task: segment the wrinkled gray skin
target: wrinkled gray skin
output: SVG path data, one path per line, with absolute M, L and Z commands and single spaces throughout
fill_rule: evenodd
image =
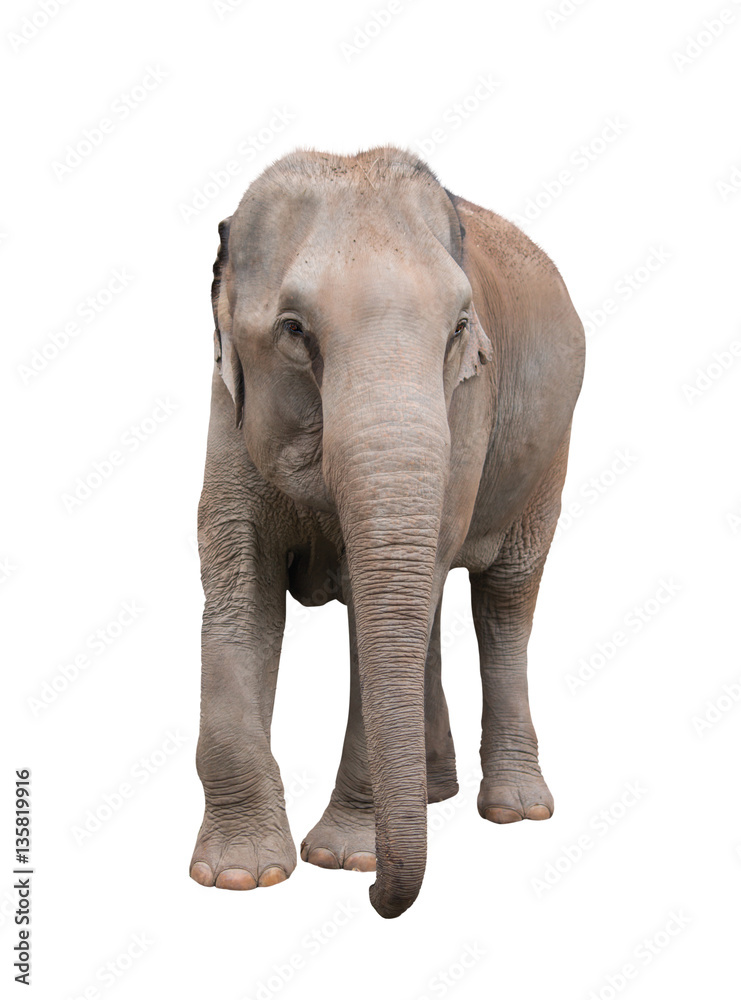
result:
M 348 605 L 352 667 L 349 718 L 335 789 L 324 814 L 302 843 L 302 858 L 322 867 L 377 871 L 370 899 L 382 917 L 397 917 L 413 903 L 421 887 L 426 857 L 426 803 L 454 795 L 458 789 L 447 707 L 440 680 L 440 602 L 446 574 L 455 566 L 469 569 L 483 688 L 481 816 L 496 823 L 549 818 L 554 802 L 541 774 L 527 694 L 526 651 L 540 578 L 559 513 L 571 419 L 583 374 L 584 331 L 554 264 L 524 234 L 501 217 L 449 194 L 417 157 L 390 147 L 348 157 L 298 151 L 270 167 L 250 186 L 234 215 L 220 226 L 221 246 L 215 269 L 216 356 L 205 480 L 199 512 L 199 542 L 204 590 L 202 712 L 197 764 L 205 792 L 205 815 L 191 863 L 191 875 L 203 885 L 243 890 L 284 881 L 296 866 L 279 771 L 270 749 L 270 726 L 288 591 L 306 606 L 337 599 Z

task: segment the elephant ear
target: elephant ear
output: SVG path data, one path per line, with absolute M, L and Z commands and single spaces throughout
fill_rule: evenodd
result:
M 241 363 L 232 340 L 232 318 L 227 293 L 226 271 L 229 263 L 228 248 L 231 216 L 219 223 L 220 244 L 213 270 L 214 276 L 211 291 L 212 305 L 215 324 L 214 339 L 215 360 L 222 378 L 230 393 L 235 405 L 237 428 L 241 427 L 243 416 L 244 394 L 244 378 Z
M 468 327 L 468 336 L 463 355 L 459 372 L 459 383 L 480 373 L 482 367 L 491 361 L 493 352 L 492 345 L 481 324 L 473 304 L 471 306 Z
M 466 341 L 459 371 L 458 384 L 480 373 L 483 366 L 489 363 L 493 357 L 492 344 L 483 328 L 473 303 L 471 303 Z M 470 255 L 472 251 L 460 213 L 461 200 L 448 189 L 443 188 L 450 202 L 451 220 L 451 254 L 471 280 L 471 264 Z

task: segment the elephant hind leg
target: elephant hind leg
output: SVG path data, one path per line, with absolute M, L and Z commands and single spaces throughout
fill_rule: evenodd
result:
M 550 818 L 554 809 L 553 798 L 542 775 L 538 760 L 538 743 L 530 712 L 527 676 L 527 648 L 542 571 L 555 524 L 555 518 L 531 520 L 525 515 L 523 521 L 513 527 L 505 541 L 494 565 L 485 572 L 471 575 L 473 616 L 479 646 L 483 699 L 481 757 L 483 776 L 477 804 L 481 817 L 496 823 L 508 823 L 524 819 L 541 820 Z
M 437 802 L 454 796 L 458 791 L 454 745 L 450 727 L 448 709 L 441 681 L 440 602 L 437 607 L 432 629 L 425 668 L 425 729 L 428 803 Z

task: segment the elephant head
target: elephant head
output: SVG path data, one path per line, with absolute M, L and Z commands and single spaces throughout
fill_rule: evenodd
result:
M 454 392 L 490 359 L 492 348 L 478 320 L 464 263 L 463 233 L 453 202 L 428 168 L 413 156 L 392 149 L 376 149 L 353 159 L 298 152 L 270 167 L 247 191 L 233 217 L 223 223 L 213 289 L 217 360 L 251 459 L 261 474 L 298 503 L 337 515 L 345 547 L 357 633 L 362 703 L 376 816 L 377 878 L 370 895 L 374 906 L 383 916 L 396 916 L 412 904 L 421 886 L 426 854 L 426 801 L 424 726 L 424 666 L 433 613 L 451 554 L 440 539 L 465 536 L 467 523 L 450 530 L 450 504 L 446 502 L 451 456 L 449 412 Z

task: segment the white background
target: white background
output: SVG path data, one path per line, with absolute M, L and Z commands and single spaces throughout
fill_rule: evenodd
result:
M 220 14 L 207 0 L 69 0 L 47 23 L 30 2 L 3 6 L 4 141 L 0 261 L 3 278 L 3 469 L 0 594 L 4 640 L 0 981 L 13 989 L 13 769 L 33 771 L 33 993 L 37 997 L 443 997 L 731 996 L 738 940 L 741 834 L 737 772 L 741 685 L 737 633 L 741 492 L 738 477 L 739 308 L 738 299 L 741 154 L 738 132 L 740 7 L 718 2 L 565 2 L 558 23 L 545 2 L 497 4 L 406 0 L 364 36 L 355 34 L 385 2 L 271 3 L 247 0 Z M 194 756 L 198 719 L 201 592 L 194 538 L 209 408 L 213 329 L 209 290 L 219 220 L 232 213 L 244 189 L 270 162 L 299 145 L 348 153 L 387 141 L 423 152 L 447 188 L 517 220 L 553 258 L 589 331 L 586 380 L 575 417 L 564 517 L 546 569 L 530 648 L 532 704 L 544 773 L 557 801 L 552 821 L 497 827 L 476 815 L 481 692 L 465 572 L 450 577 L 443 620 L 444 674 L 463 789 L 455 800 L 430 807 L 429 870 L 418 903 L 398 921 L 381 921 L 366 898 L 372 875 L 325 871 L 301 862 L 287 883 L 250 894 L 205 890 L 187 877 L 203 809 Z M 274 750 L 290 793 L 289 816 L 297 844 L 319 817 L 333 785 L 345 725 L 348 678 L 345 613 L 339 604 L 309 611 L 291 603 L 275 713 Z M 125 459 L 72 511 L 64 501 L 113 450 Z M 54 168 L 106 116 L 115 126 L 72 170 Z M 107 286 L 116 268 L 132 276 L 88 324 L 77 309 Z M 183 209 L 233 159 L 240 171 L 186 221 Z M 126 443 L 161 399 L 176 407 L 136 448 Z M 276 109 L 292 119 L 250 155 L 234 155 L 241 142 L 276 124 Z M 120 109 L 150 68 L 163 78 L 124 119 Z M 140 609 L 124 630 L 115 623 L 125 601 Z M 97 655 L 88 638 L 102 627 L 110 643 Z M 60 335 L 72 320 L 78 331 L 65 347 Z M 76 677 L 69 665 L 82 653 L 88 660 Z M 465 101 L 466 120 L 450 109 Z

